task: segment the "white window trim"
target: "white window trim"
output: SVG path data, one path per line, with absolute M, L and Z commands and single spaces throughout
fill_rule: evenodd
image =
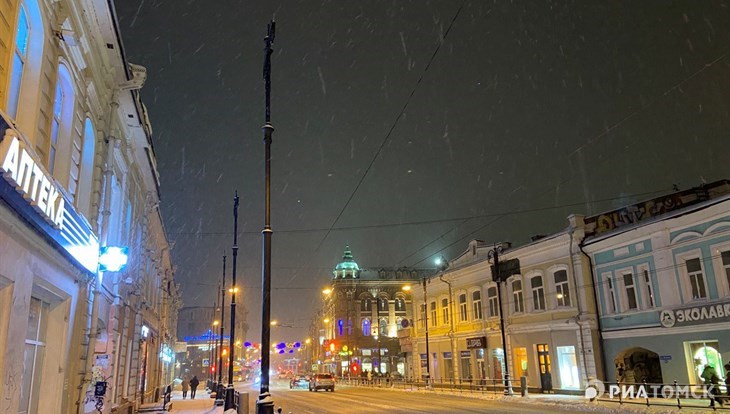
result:
M 437 306 L 440 319 L 440 325 L 446 325 L 450 324 L 450 317 L 452 317 L 450 307 L 449 298 L 446 296 L 440 296 L 438 300 Z M 446 307 L 442 306 L 445 299 L 447 305 Z
M 641 299 L 642 299 L 640 309 L 645 310 L 654 309 L 658 307 L 657 302 L 657 290 L 655 287 L 653 273 L 648 264 L 643 264 L 636 267 L 637 271 L 636 275 L 639 280 Z M 651 286 L 648 286 L 644 278 L 644 272 L 647 272 Z M 650 301 L 650 294 L 649 290 L 651 287 L 651 295 L 653 298 L 653 305 L 649 303 Z
M 722 261 L 721 252 L 724 251 L 730 251 L 730 241 L 710 245 L 710 250 L 713 256 L 711 261 L 713 268 L 718 289 L 718 293 L 720 297 L 725 297 L 730 296 L 730 288 Z
M 543 272 L 535 270 L 530 272 L 526 273 L 524 277 L 528 286 L 529 292 L 529 308 L 531 312 L 539 313 L 548 311 L 550 306 L 548 301 L 549 295 L 549 291 L 548 282 Z M 533 290 L 531 282 L 533 278 L 538 276 L 541 276 L 542 281 L 543 301 L 544 309 L 537 309 L 534 300 Z
M 464 290 L 459 290 L 455 295 L 455 299 L 457 307 L 457 313 L 458 317 L 457 322 L 460 323 L 468 323 L 470 320 L 470 304 L 471 306 L 470 294 Z M 464 305 L 466 308 L 465 314 L 466 318 L 462 320 L 462 313 L 461 308 L 462 304 L 460 301 L 461 295 L 465 295 L 465 300 Z
M 693 303 L 704 302 L 710 300 L 710 293 L 706 269 L 707 264 L 704 262 L 701 250 L 699 248 L 676 254 L 675 255 L 675 265 L 679 272 L 680 281 L 683 303 Z M 687 261 L 692 259 L 699 259 L 700 266 L 702 270 L 704 287 L 707 296 L 706 298 L 696 299 L 692 298 L 692 290 L 686 264 Z
M 486 298 L 485 302 L 486 306 L 482 308 L 485 315 L 485 320 L 494 319 L 499 318 L 501 310 L 500 307 L 499 292 L 499 288 L 495 283 L 491 283 L 486 286 L 484 292 L 484 297 Z M 494 296 L 496 299 L 496 308 L 497 312 L 496 315 L 491 315 L 490 311 L 491 309 L 489 291 L 493 287 L 497 294 Z
M 603 307 L 607 315 L 616 314 L 620 312 L 621 303 L 617 294 L 617 287 L 613 272 L 608 271 L 600 274 L 600 280 L 599 282 L 603 289 L 604 295 L 604 300 Z M 611 285 L 609 285 L 609 280 L 611 281 Z M 613 305 L 610 303 L 613 302 Z
M 546 307 L 554 309 L 566 309 L 575 308 L 577 299 L 574 288 L 571 281 L 572 277 L 571 271 L 568 265 L 564 264 L 556 264 L 547 269 L 547 273 L 549 276 L 547 285 L 551 287 L 548 290 L 550 298 L 548 301 L 546 297 Z M 557 285 L 555 282 L 555 273 L 562 270 L 566 272 L 567 285 L 570 302 L 570 306 L 559 305 L 557 295 Z
M 481 289 L 472 289 L 468 291 L 468 301 L 471 306 L 472 320 L 485 320 L 484 294 Z M 481 310 L 481 315 L 479 318 L 475 312 L 475 302 L 473 299 L 473 295 L 475 292 L 479 292 L 480 297 L 479 301 Z
M 614 270 L 614 287 L 618 290 L 621 300 L 620 313 L 635 312 L 641 310 L 638 286 L 636 282 L 636 275 L 633 267 L 626 267 Z M 634 309 L 629 309 L 629 303 L 628 288 L 625 283 L 624 278 L 626 274 L 630 274 L 634 283 L 633 285 L 635 298 L 637 307 Z
M 509 295 L 509 313 L 515 315 L 522 315 L 526 313 L 525 298 L 525 284 L 523 279 L 521 275 L 516 275 L 507 279 L 507 283 Z M 521 286 L 522 302 L 522 311 L 516 311 L 515 307 L 516 303 L 515 297 L 515 293 L 513 289 L 513 283 L 516 281 L 520 281 Z

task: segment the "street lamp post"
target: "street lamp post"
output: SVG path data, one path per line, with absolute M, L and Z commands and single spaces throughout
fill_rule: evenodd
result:
M 220 330 L 220 334 L 218 354 L 218 378 L 216 390 L 216 399 L 215 404 L 218 406 L 223 405 L 225 389 L 222 380 L 223 355 L 222 354 L 223 345 L 224 327 L 225 305 L 225 284 L 226 262 L 226 255 L 223 255 L 223 266 L 221 290 L 221 309 Z
M 270 117 L 271 65 L 272 46 L 275 36 L 275 23 L 272 19 L 267 28 L 267 35 L 265 39 L 265 54 L 263 72 L 263 76 L 265 83 L 265 125 L 263 126 L 265 150 L 265 220 L 263 232 L 262 289 L 262 349 L 270 350 L 270 305 L 271 271 L 271 240 L 273 232 L 270 221 L 270 185 L 271 151 L 272 134 L 274 130 Z M 274 404 L 269 392 L 270 354 L 264 351 L 261 356 L 261 376 L 260 393 L 256 405 L 256 414 L 273 414 Z
M 504 315 L 502 304 L 501 286 L 502 280 L 501 280 L 499 256 L 505 249 L 500 245 L 493 248 L 488 251 L 488 256 L 490 260 L 493 260 L 494 268 L 493 280 L 497 283 L 498 302 L 499 306 L 500 326 L 504 364 L 504 384 L 505 386 L 504 395 L 513 395 L 513 389 L 510 381 L 509 368 L 506 346 L 506 337 Z
M 425 335 L 426 357 L 426 388 L 429 389 L 431 388 L 430 373 L 430 352 L 429 348 L 428 311 L 427 288 L 427 279 L 425 276 L 422 281 L 424 296 L 424 317 Z
M 230 349 L 229 355 L 228 382 L 225 394 L 224 410 L 234 409 L 233 367 L 234 363 L 234 354 L 233 343 L 235 336 L 236 297 L 236 281 L 237 259 L 238 249 L 237 238 L 239 198 L 236 190 L 234 198 L 234 206 L 233 210 L 234 220 L 234 228 L 232 252 L 232 271 L 231 294 L 231 315 L 229 347 Z

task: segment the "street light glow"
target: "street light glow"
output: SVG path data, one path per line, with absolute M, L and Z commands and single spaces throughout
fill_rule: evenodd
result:
M 323 289 L 322 293 L 325 295 L 330 295 L 332 293 L 332 289 L 330 288 L 327 288 Z
M 237 287 L 232 287 L 234 288 L 229 288 L 229 293 L 237 293 L 239 292 L 239 288 Z
M 277 320 L 273 320 L 271 321 L 270 322 L 271 326 L 275 326 L 279 323 L 278 322 Z
M 322 321 L 326 324 L 328 324 L 330 321 L 330 319 L 328 318 L 326 318 Z
M 217 320 L 216 320 L 213 322 L 213 326 L 217 326 L 221 323 Z
M 411 286 L 410 285 L 406 285 L 402 287 L 402 290 L 407 292 L 411 290 Z

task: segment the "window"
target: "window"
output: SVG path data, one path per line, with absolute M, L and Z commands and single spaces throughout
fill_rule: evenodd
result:
M 497 291 L 497 287 L 491 287 L 487 290 L 488 295 L 489 317 L 496 317 L 499 315 Z
M 406 311 L 405 300 L 402 298 L 396 298 L 394 304 L 396 313 L 397 312 L 404 312 Z
M 685 261 L 690 285 L 692 299 L 694 300 L 707 298 L 707 291 L 699 257 L 698 258 L 694 258 Z
M 554 273 L 554 278 L 556 289 L 556 294 L 557 302 L 558 306 L 563 306 L 567 307 L 571 306 L 568 277 L 566 270 L 560 270 Z
M 636 289 L 634 282 L 633 273 L 624 273 L 623 276 L 624 288 L 626 292 L 627 304 L 627 310 L 634 310 L 638 308 Z
M 512 282 L 512 286 L 514 313 L 520 313 L 524 312 L 524 306 L 522 286 L 521 280 L 515 280 Z
M 20 9 L 16 31 L 16 36 L 12 61 L 12 70 L 10 80 L 8 102 L 8 113 L 11 117 L 16 118 L 19 104 L 20 92 L 24 69 L 26 65 L 29 40 L 30 36 L 30 27 L 27 13 L 23 4 Z
M 642 272 L 642 280 L 644 284 L 646 292 L 647 302 L 647 306 L 651 308 L 655 307 L 656 305 L 653 289 L 651 278 L 648 270 L 644 269 Z
M 371 322 L 369 318 L 365 318 L 362 322 L 362 334 L 365 336 L 370 336 L 372 331 L 371 330 Z
M 365 311 L 370 312 L 371 310 L 371 301 L 369 298 L 365 298 L 361 300 L 361 311 Z
M 437 302 L 433 301 L 430 304 L 430 316 L 431 326 L 436 326 L 437 324 L 437 314 L 436 303 Z
M 420 316 L 419 325 L 422 329 L 426 327 L 425 322 L 426 324 L 426 319 L 427 315 L 426 310 L 426 304 L 424 303 L 420 305 Z
M 389 308 L 388 303 L 388 299 L 386 298 L 378 298 L 378 313 L 381 314 L 387 314 Z
M 40 386 L 45 347 L 45 337 L 48 309 L 49 305 L 36 298 L 31 297 L 25 343 L 22 380 L 22 386 L 20 396 L 20 406 L 18 412 L 22 414 L 31 413 L 36 413 L 41 391 Z
M 561 387 L 569 389 L 580 389 L 580 379 L 578 371 L 577 360 L 574 346 L 556 346 L 559 371 L 560 375 Z
M 463 293 L 459 295 L 459 309 L 460 321 L 466 321 L 468 320 L 467 311 L 467 294 Z
M 481 292 L 479 291 L 475 291 L 471 293 L 473 294 L 472 295 L 473 315 L 474 319 L 479 320 L 483 318 L 482 309 L 481 296 Z
M 530 279 L 532 294 L 532 298 L 534 310 L 545 310 L 545 300 L 543 284 L 542 276 L 535 276 Z
M 721 253 L 722 263 L 724 270 L 728 287 L 730 288 L 730 251 L 724 251 L 722 252 Z
M 53 115 L 51 131 L 49 155 L 49 170 L 52 174 L 54 172 L 59 132 L 61 128 L 63 103 L 64 99 L 64 92 L 61 86 L 61 81 L 60 77 L 56 85 L 53 109 Z
M 60 142 L 64 142 L 64 139 L 70 135 L 70 126 L 73 121 L 73 104 L 74 96 L 71 76 L 66 66 L 62 63 L 58 68 L 58 76 L 55 91 L 51 125 L 50 143 L 48 153 L 48 163 L 49 171 L 52 175 L 55 171 L 57 157 L 57 153 Z
M 449 322 L 449 311 L 448 306 L 449 308 L 449 302 L 447 298 L 443 298 L 441 301 L 442 319 L 442 320 L 444 324 L 448 324 Z
M 388 319 L 386 318 L 382 318 L 379 322 L 379 335 L 382 336 L 387 336 L 388 330 L 387 332 L 388 323 Z
M 615 294 L 615 291 L 611 274 L 608 274 L 606 281 L 607 291 L 608 289 L 607 312 L 610 313 L 615 313 L 617 310 L 617 306 Z

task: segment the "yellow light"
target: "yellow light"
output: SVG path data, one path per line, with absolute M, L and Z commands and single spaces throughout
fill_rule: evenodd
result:
M 330 295 L 332 293 L 332 289 L 330 288 L 327 288 L 323 289 L 322 293 L 325 295 Z
M 279 322 L 275 320 L 271 320 L 273 321 L 270 321 L 271 326 L 276 326 L 278 323 Z
M 237 287 L 232 287 L 234 288 L 229 288 L 229 293 L 237 293 L 239 292 L 239 288 Z
M 410 285 L 406 285 L 402 287 L 402 290 L 407 292 L 411 290 L 411 286 Z
M 563 294 L 561 293 L 559 293 L 556 295 L 558 299 L 562 299 L 563 298 Z
M 236 346 L 240 346 L 241 345 L 241 341 L 239 340 L 235 342 Z
M 330 321 L 330 319 L 328 318 L 326 318 L 322 321 L 326 324 L 328 324 Z
M 309 338 L 308 337 L 305 341 L 306 344 L 310 344 L 311 343 L 311 339 Z
M 222 350 L 222 354 L 223 356 L 227 355 L 227 350 L 225 349 Z
M 213 326 L 218 326 L 220 322 L 217 320 L 216 319 L 213 323 Z

